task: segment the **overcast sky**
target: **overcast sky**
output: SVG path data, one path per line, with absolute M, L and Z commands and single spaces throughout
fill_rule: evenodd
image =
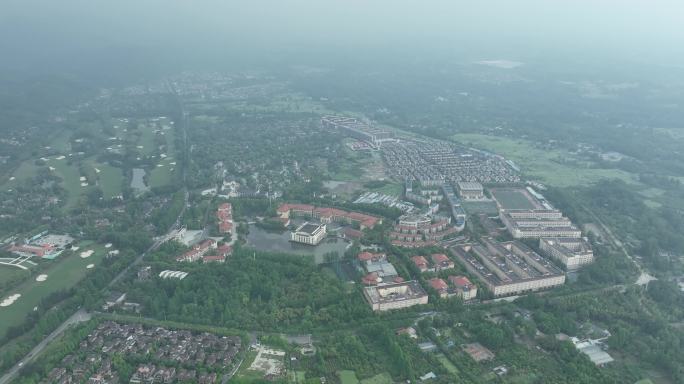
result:
M 412 0 L 107 0 L 0 0 L 0 48 L 17 64 L 23 60 L 42 61 L 49 66 L 50 56 L 58 62 L 98 55 L 111 48 L 124 49 L 132 48 L 193 56 L 198 60 L 222 57 L 229 51 L 236 55 L 265 55 L 270 51 L 297 50 L 314 54 L 324 46 L 347 50 L 370 48 L 374 50 L 391 49 L 407 53 L 431 50 L 435 52 L 462 51 L 498 58 L 532 55 L 600 54 L 622 59 L 650 60 L 681 66 L 684 48 L 684 1 L 668 0 Z

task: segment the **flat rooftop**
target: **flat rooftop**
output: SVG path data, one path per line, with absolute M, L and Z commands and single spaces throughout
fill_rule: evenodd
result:
M 309 235 L 313 235 L 322 225 L 320 224 L 316 224 L 307 222 L 299 226 L 296 230 L 296 232 L 301 232 L 305 233 Z
M 374 304 L 379 304 L 419 298 L 428 294 L 426 292 L 416 280 L 406 281 L 406 282 L 367 287 L 365 289 L 368 299 Z
M 481 183 L 475 182 L 458 182 L 458 186 L 459 190 L 464 191 L 482 191 L 483 187 Z
M 490 239 L 483 239 L 481 243 L 461 245 L 456 245 L 451 248 L 461 261 L 469 264 L 480 274 L 480 278 L 495 286 L 545 278 L 562 275 L 564 273 L 550 261 L 541 256 L 522 243 L 515 241 L 500 243 Z

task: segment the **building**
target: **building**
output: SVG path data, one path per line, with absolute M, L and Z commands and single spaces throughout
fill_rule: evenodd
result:
M 458 233 L 458 229 L 450 225 L 451 223 L 451 218 L 434 215 L 432 217 L 425 215 L 420 214 L 416 215 L 402 215 L 389 234 L 393 245 L 405 247 L 421 247 L 434 245 L 439 241 L 447 237 Z
M 231 233 L 233 229 L 232 206 L 230 203 L 223 203 L 218 207 L 217 214 L 219 233 L 225 234 L 227 233 Z
M 382 223 L 382 219 L 378 217 L 357 212 L 352 212 L 334 208 L 318 207 L 306 204 L 282 204 L 278 207 L 277 212 L 281 220 L 288 220 L 294 217 L 298 217 L 318 219 L 323 223 L 328 223 L 335 222 L 343 224 L 358 226 L 359 230 L 371 229 L 376 225 Z
M 451 185 L 443 184 L 441 188 L 451 209 L 451 215 L 454 220 L 454 226 L 460 233 L 465 227 L 467 216 L 465 211 L 461 205 L 461 201 L 456 195 Z
M 326 235 L 326 224 L 314 224 L 309 222 L 305 222 L 305 223 L 299 226 L 296 230 L 292 232 L 290 237 L 292 242 L 294 242 L 311 245 L 317 245 Z
M 484 189 L 481 183 L 475 182 L 467 182 L 463 181 L 457 183 L 458 190 L 460 195 L 462 199 L 467 200 L 481 200 L 485 199 Z
M 163 279 L 168 279 L 172 278 L 181 280 L 187 277 L 188 273 L 180 271 L 164 270 L 159 273 L 159 277 Z
M 437 292 L 440 298 L 447 298 L 449 295 L 449 287 L 448 285 L 443 279 L 439 278 L 433 278 L 429 280 L 429 282 L 430 286 Z
M 320 120 L 323 127 L 331 129 L 337 129 L 349 135 L 349 136 L 368 143 L 373 147 L 376 148 L 380 147 L 384 142 L 395 141 L 392 132 L 387 130 L 375 127 L 354 117 L 336 116 L 325 116 Z
M 477 294 L 477 286 L 470 281 L 467 277 L 463 276 L 449 276 L 448 279 L 452 286 L 453 286 L 457 296 L 459 296 L 463 301 L 467 301 L 476 298 Z
M 484 238 L 480 243 L 452 246 L 452 250 L 454 254 L 469 272 L 478 278 L 495 297 L 522 294 L 565 284 L 565 274 L 548 260 L 539 255 L 520 242 L 514 241 L 500 243 L 490 238 Z
M 205 255 L 211 251 L 217 249 L 217 244 L 215 240 L 211 239 L 208 239 L 195 246 L 188 251 L 181 255 L 176 258 L 176 261 L 181 262 L 192 262 L 197 261 Z
M 383 311 L 406 308 L 416 305 L 424 304 L 428 304 L 428 295 L 416 280 L 410 281 L 365 287 L 363 292 L 366 299 L 373 311 Z
M 125 300 L 126 296 L 126 293 L 116 292 L 111 292 L 107 299 L 106 299 L 104 304 L 102 307 L 104 311 L 106 311 L 114 307 L 122 305 Z
M 430 270 L 431 269 L 427 260 L 424 256 L 414 256 L 410 258 L 414 264 L 419 271 L 422 272 L 426 272 Z
M 541 251 L 546 255 L 562 264 L 568 271 L 574 271 L 585 265 L 593 262 L 594 258 L 593 251 L 590 244 L 586 238 L 564 238 L 541 238 L 539 246 Z
M 557 237 L 564 237 L 577 238 L 581 237 L 581 231 L 576 227 L 572 223 L 568 218 L 562 216 L 561 212 L 555 209 L 541 209 L 539 210 L 500 210 L 499 216 L 509 232 L 515 239 L 528 238 Z
M 455 268 L 454 262 L 445 254 L 441 253 L 439 254 L 432 254 L 431 259 L 434 266 L 434 270 L 436 271 Z

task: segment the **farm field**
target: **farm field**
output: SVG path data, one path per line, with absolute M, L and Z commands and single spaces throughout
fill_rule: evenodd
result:
M 503 156 L 512 161 L 520 168 L 522 173 L 530 178 L 552 186 L 561 187 L 589 185 L 606 178 L 616 178 L 632 184 L 638 184 L 636 175 L 618 169 L 598 168 L 589 168 L 592 164 L 586 161 L 575 159 L 569 152 L 562 150 L 551 150 L 537 148 L 531 141 L 479 134 L 457 134 L 452 136 L 453 140 L 464 145 L 486 150 Z
M 33 278 L 25 281 L 16 287 L 5 291 L 1 300 L 11 295 L 21 294 L 12 304 L 0 308 L 0 336 L 4 335 L 10 327 L 20 324 L 31 311 L 45 298 L 54 292 L 71 288 L 85 276 L 88 270 L 87 266 L 92 264 L 96 267 L 102 261 L 106 252 L 103 246 L 88 241 L 79 244 L 79 249 L 75 252 L 66 252 L 55 260 L 42 274 L 47 275 L 45 281 L 37 281 Z M 81 251 L 93 250 L 93 254 L 85 258 L 81 257 Z

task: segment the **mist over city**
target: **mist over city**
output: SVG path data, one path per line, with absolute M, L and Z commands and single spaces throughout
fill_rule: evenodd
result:
M 240 384 L 559 383 L 672 384 L 684 382 L 684 6 L 673 0 L 586 1 L 338 0 L 146 0 L 4 0 L 0 6 L 0 383 L 236 383 Z

